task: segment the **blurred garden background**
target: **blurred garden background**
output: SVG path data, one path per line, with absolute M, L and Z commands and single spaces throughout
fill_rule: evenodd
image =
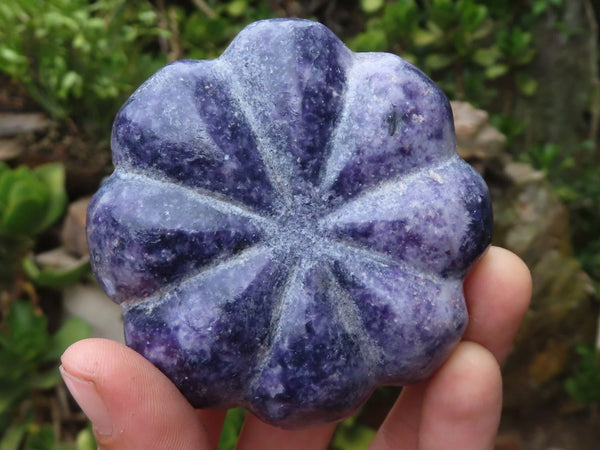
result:
M 600 449 L 600 352 L 597 338 L 600 289 L 600 89 L 598 74 L 598 28 L 600 0 L 359 0 L 352 1 L 150 0 L 1 0 L 0 5 L 0 449 L 95 449 L 88 422 L 69 397 L 57 370 L 61 353 L 70 343 L 87 336 L 120 333 L 119 315 L 98 292 L 89 268 L 84 229 L 86 201 L 112 169 L 109 144 L 111 123 L 118 109 L 139 84 L 166 63 L 183 58 L 216 58 L 247 22 L 270 17 L 302 17 L 322 21 L 355 51 L 390 51 L 410 60 L 435 80 L 453 102 L 460 154 L 486 178 L 493 198 L 495 219 L 494 243 L 508 248 L 523 257 L 534 275 L 534 298 L 504 370 L 504 412 L 496 449 Z M 340 425 L 330 448 L 364 449 L 400 390 L 381 387 L 358 414 Z M 233 448 L 244 412 L 234 409 L 228 416 L 220 448 Z

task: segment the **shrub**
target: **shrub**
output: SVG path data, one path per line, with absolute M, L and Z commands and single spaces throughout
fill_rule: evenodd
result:
M 158 53 L 144 51 L 156 36 L 165 33 L 156 26 L 157 17 L 148 1 L 102 0 L 91 2 L 87 0 L 63 0 L 50 2 L 43 0 L 3 0 L 0 4 L 0 70 L 22 83 L 26 88 L 30 96 L 54 118 L 62 121 L 71 120 L 82 127 L 105 133 L 109 129 L 112 116 L 127 95 L 142 81 L 164 63 L 164 59 Z

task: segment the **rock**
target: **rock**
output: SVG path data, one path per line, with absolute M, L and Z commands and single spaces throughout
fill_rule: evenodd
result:
M 63 225 L 61 233 L 61 240 L 65 248 L 74 255 L 79 257 L 88 254 L 88 246 L 85 232 L 86 214 L 88 205 L 90 201 L 90 197 L 85 197 L 70 204 Z
M 19 143 L 18 139 L 0 139 L 0 161 L 6 161 L 17 158 L 23 151 L 23 146 Z
M 455 123 L 455 130 L 458 139 L 462 141 L 469 141 L 474 140 L 476 135 L 483 127 L 488 125 L 489 115 L 486 111 L 474 108 L 470 103 L 466 102 L 453 101 L 451 104 L 453 111 Z
M 511 161 L 508 161 L 504 167 L 504 171 L 511 180 L 517 185 L 521 185 L 533 182 L 541 182 L 545 177 L 544 173 L 533 168 L 530 164 Z
M 63 300 L 65 309 L 68 314 L 82 318 L 92 326 L 92 336 L 111 339 L 120 342 L 124 342 L 122 315 L 121 308 L 109 299 L 100 289 L 97 285 L 79 284 L 78 285 L 70 286 L 63 290 Z
M 504 367 L 505 388 L 504 403 L 509 408 L 537 407 L 544 402 L 560 399 L 564 396 L 563 383 L 572 363 L 576 358 L 575 347 L 583 343 L 593 344 L 596 330 L 598 313 L 592 283 L 573 256 L 569 236 L 569 220 L 566 208 L 561 204 L 544 175 L 527 164 L 516 162 L 498 146 L 504 141 L 497 138 L 487 140 L 479 138 L 481 132 L 490 126 L 481 119 L 487 115 L 455 101 L 453 107 L 457 129 L 458 146 L 469 149 L 465 154 L 482 172 L 489 186 L 494 208 L 494 244 L 507 248 L 522 257 L 532 272 L 534 290 L 531 306 L 516 338 L 513 349 Z
M 0 161 L 6 161 L 15 159 L 22 155 L 26 148 L 25 142 L 21 139 L 23 134 L 48 129 L 50 122 L 43 113 L 0 113 Z
M 597 305 L 593 302 L 594 290 L 590 279 L 581 269 L 579 263 L 566 252 L 552 247 L 547 252 L 529 252 L 537 257 L 529 257 L 534 285 L 532 305 L 525 318 L 516 340 L 513 351 L 505 366 L 505 406 L 513 408 L 534 408 L 545 402 L 560 400 L 564 397 L 563 382 L 573 362 L 577 359 L 575 348 L 582 343 L 593 344 L 597 323 Z M 549 239 L 549 246 L 558 244 L 555 239 Z
M 451 103 L 454 115 L 458 152 L 461 157 L 469 161 L 495 158 L 500 155 L 506 140 L 505 136 L 489 124 L 489 115 L 485 111 L 476 109 L 468 103 L 455 101 Z
M 35 262 L 44 268 L 48 268 L 64 270 L 69 270 L 81 265 L 81 261 L 77 258 L 76 258 L 63 247 L 58 247 L 35 255 Z
M 0 113 L 0 137 L 13 136 L 24 133 L 42 130 L 48 128 L 49 122 L 45 115 L 41 113 Z

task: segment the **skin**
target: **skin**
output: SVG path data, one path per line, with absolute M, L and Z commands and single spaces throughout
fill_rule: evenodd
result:
M 529 304 L 531 293 L 531 276 L 525 264 L 511 252 L 492 246 L 473 269 L 463 285 L 470 315 L 470 323 L 462 341 L 442 367 L 429 379 L 419 384 L 405 388 L 371 443 L 371 450 L 404 449 L 492 449 L 500 419 L 502 403 L 502 383 L 500 365 L 509 353 L 515 334 Z M 61 371 L 71 389 L 73 380 L 87 392 L 75 397 L 92 421 L 99 449 L 216 449 L 225 411 L 194 410 L 169 380 L 157 369 L 140 355 L 122 344 L 104 339 L 87 339 L 74 344 L 63 353 Z M 238 444 L 238 449 L 326 449 L 336 424 L 305 430 L 283 430 L 266 424 L 248 413 Z

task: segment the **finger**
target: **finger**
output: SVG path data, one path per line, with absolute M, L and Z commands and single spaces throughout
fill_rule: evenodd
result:
M 109 449 L 209 449 L 209 439 L 197 413 L 172 383 L 156 368 L 139 354 L 122 344 L 104 339 L 87 339 L 71 345 L 62 356 L 61 373 L 67 386 L 82 409 L 91 420 L 99 449 Z
M 403 387 L 400 395 L 377 432 L 369 448 L 375 450 L 409 450 L 418 449 L 418 435 L 421 419 L 421 415 L 423 400 L 428 384 L 426 381 L 412 386 Z
M 220 437 L 227 412 L 227 410 L 197 410 L 198 415 L 205 428 L 211 448 L 217 449 Z
M 421 424 L 419 432 L 419 449 L 426 450 L 443 448 L 449 450 L 492 449 L 500 420 L 502 405 L 502 382 L 500 368 L 494 355 L 481 345 L 469 342 L 461 342 L 452 355 L 430 381 L 423 400 Z
M 447 450 L 459 449 L 463 450 L 492 448 L 500 419 L 502 400 L 502 383 L 499 366 L 494 356 L 485 348 L 475 343 L 461 342 L 449 358 L 430 380 L 414 386 L 406 387 L 377 433 L 370 446 L 370 450 L 422 450 L 443 448 Z
M 240 435 L 237 450 L 253 450 L 257 449 L 266 450 L 279 450 L 283 448 L 287 450 L 310 450 L 326 449 L 335 429 L 336 425 L 332 424 L 304 430 L 285 430 L 266 424 L 248 412 Z
M 529 305 L 531 294 L 532 285 L 530 272 L 522 260 L 509 251 L 498 247 L 491 247 L 463 284 L 469 314 L 469 324 L 463 338 L 480 344 L 489 349 L 499 361 L 503 361 L 508 354 L 519 325 Z
M 470 321 L 464 337 L 487 347 L 500 362 L 506 357 L 519 324 L 528 306 L 531 293 L 531 279 L 529 271 L 523 262 L 511 252 L 498 247 L 491 247 L 473 269 L 466 281 L 464 287 L 466 300 L 470 316 Z M 421 425 L 422 410 L 424 398 L 428 385 L 427 382 L 405 387 L 373 442 L 374 448 L 418 448 L 418 431 Z

